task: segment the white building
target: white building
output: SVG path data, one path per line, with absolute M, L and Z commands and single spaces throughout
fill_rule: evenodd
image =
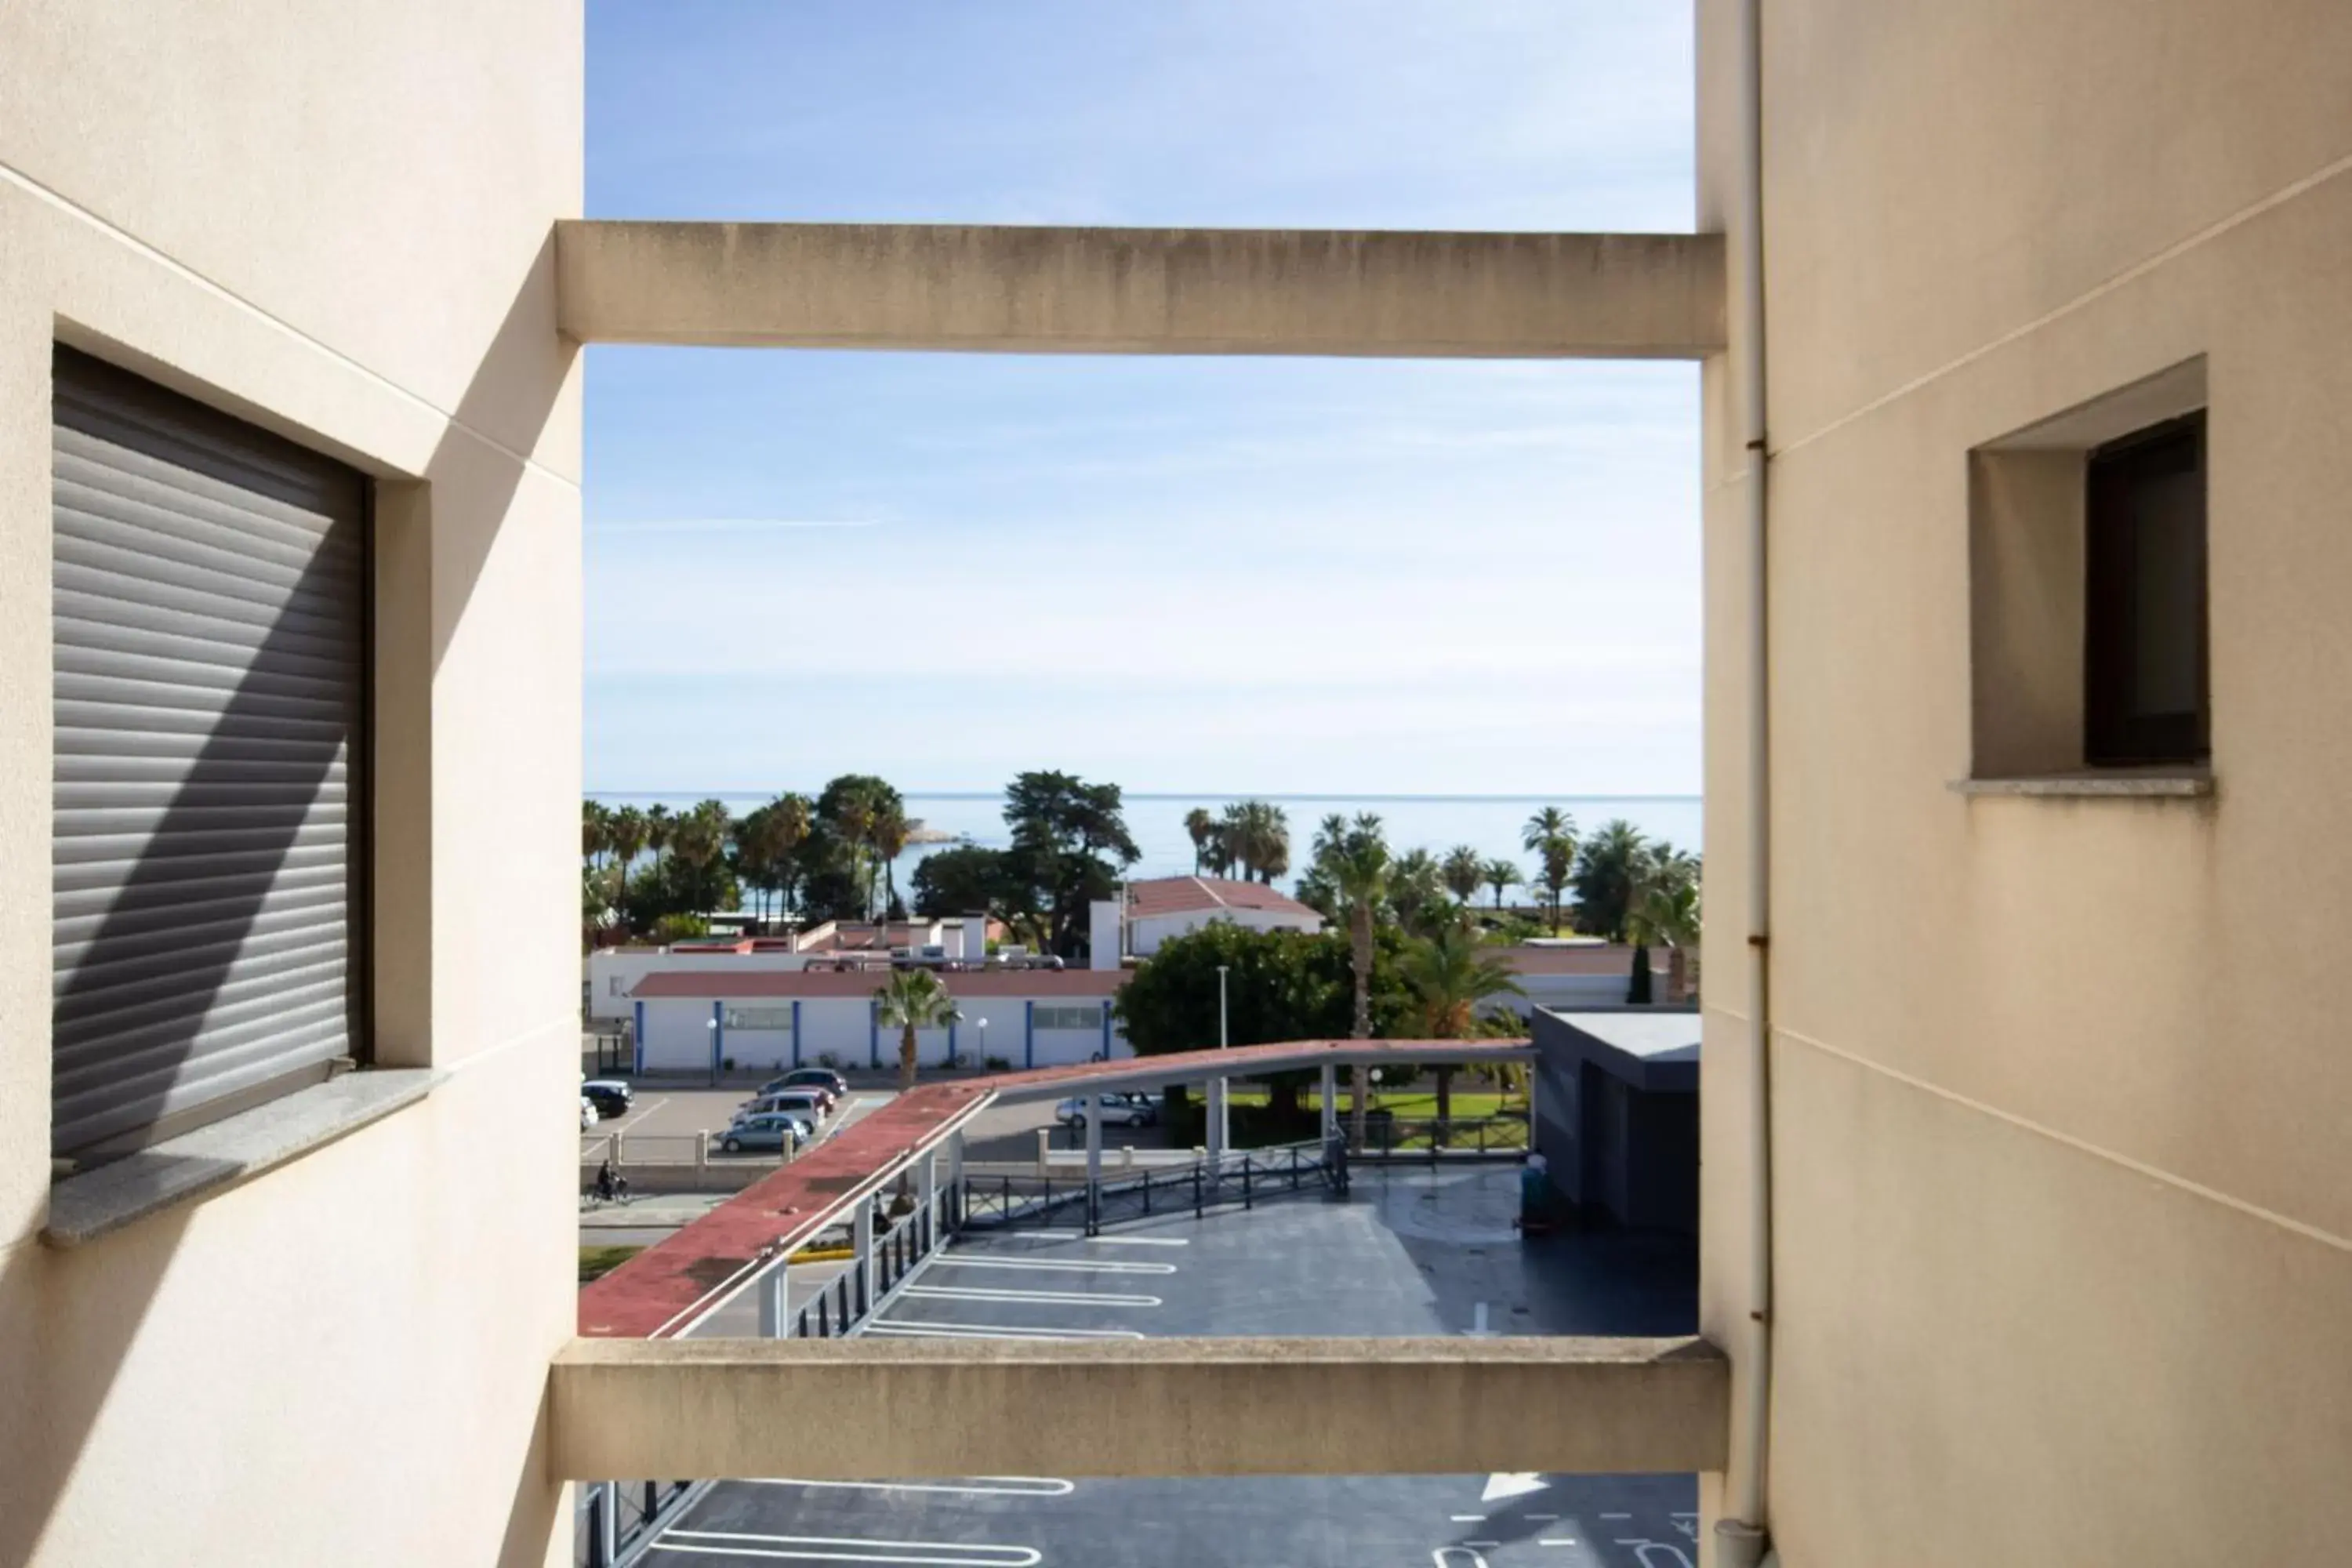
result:
M 632 1001 L 639 1072 L 706 1072 L 732 1060 L 740 1069 L 829 1064 L 845 1069 L 889 1068 L 898 1060 L 898 1032 L 879 1022 L 874 994 L 888 979 L 887 970 L 729 971 L 677 969 L 655 972 L 637 983 Z M 949 971 L 939 975 L 960 1009 L 958 1020 L 946 1027 L 919 1032 L 919 1058 L 925 1066 L 946 1065 L 952 1057 L 976 1066 L 995 1056 L 1016 1068 L 1070 1064 L 1131 1054 L 1109 1005 L 1128 976 L 1118 971 Z
M 1311 934 L 1321 931 L 1325 922 L 1319 911 L 1266 884 L 1218 878 L 1186 876 L 1132 882 L 1127 887 L 1126 953 L 1149 957 L 1166 941 L 1221 920 L 1258 931 L 1292 930 Z
M 1494 998 L 1524 1018 L 1538 1008 L 1570 1011 L 1619 1007 L 1627 1005 L 1632 979 L 1632 948 L 1595 940 L 1523 943 L 1490 952 L 1508 966 L 1525 994 Z M 1682 1000 L 1670 996 L 1668 952 L 1664 948 L 1649 949 L 1653 1004 L 1664 1005 Z
M 978 961 L 984 955 L 990 922 L 982 916 L 881 923 L 826 921 L 790 936 L 697 941 L 666 947 L 650 945 L 600 949 L 586 956 L 584 982 L 587 1014 L 592 1020 L 617 1025 L 634 1016 L 634 989 L 646 975 L 657 972 L 693 970 L 727 973 L 797 972 L 814 963 L 833 963 L 845 954 L 905 950 L 910 956 L 936 961 Z

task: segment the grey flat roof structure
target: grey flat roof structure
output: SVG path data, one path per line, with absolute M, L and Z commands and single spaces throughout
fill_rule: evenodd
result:
M 1566 1026 L 1583 1057 L 1637 1087 L 1654 1091 L 1696 1091 L 1702 1023 L 1696 1010 L 1643 1008 L 1621 1010 L 1571 1011 L 1540 1008 L 1537 1011 Z

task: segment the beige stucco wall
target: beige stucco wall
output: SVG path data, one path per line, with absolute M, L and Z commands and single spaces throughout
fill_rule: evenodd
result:
M 578 369 L 554 327 L 552 224 L 581 205 L 581 21 L 572 0 L 388 0 L 284 10 L 165 4 L 95 6 L 54 0 L 0 7 L 0 1563 L 89 1563 L 153 1556 L 194 1563 L 544 1562 L 569 1553 L 570 1521 L 540 1446 L 545 1365 L 571 1328 L 571 1101 L 577 984 L 569 868 L 579 784 Z M 449 1073 L 425 1100 L 246 1185 L 67 1253 L 38 1240 L 48 1184 L 49 356 L 53 339 L 68 340 L 351 461 L 380 477 L 380 1059 Z
M 2352 649 L 2341 592 L 2352 558 L 2352 10 L 2332 0 L 2217 7 L 2194 0 L 1988 0 L 1928 8 L 1856 0 L 1765 0 L 1766 221 L 1770 363 L 1777 1349 L 1770 1499 L 1783 1563 L 1808 1565 L 2322 1560 L 2352 1447 L 2352 1067 L 2332 988 L 2352 926 L 2352 893 L 2334 863 L 2352 833 L 2352 721 L 2332 693 Z M 1945 788 L 1970 768 L 1969 449 L 2201 353 L 2210 374 L 2212 801 L 1968 799 Z M 1748 1245 L 1736 1121 L 1748 1004 L 1731 947 L 1745 870 L 1736 813 L 1743 737 L 1738 458 L 1717 362 L 1707 373 L 1709 908 L 1704 1326 L 1738 1349 Z M 1732 5 L 1702 0 L 1702 222 L 1729 205 Z

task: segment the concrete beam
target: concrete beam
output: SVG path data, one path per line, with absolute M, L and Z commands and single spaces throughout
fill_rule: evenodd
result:
M 1717 1349 L 1698 1339 L 1234 1339 L 1100 1342 L 685 1340 L 577 1340 L 552 1363 L 551 1397 L 556 1475 L 577 1481 L 646 1475 L 686 1479 L 785 1474 L 823 1479 L 1018 1473 L 1072 1477 L 1409 1474 L 1516 1471 L 1654 1473 L 1721 1469 L 1727 1449 L 1728 1365 Z
M 1153 229 L 568 220 L 556 226 L 560 327 L 581 342 L 1007 352 L 1547 358 L 1701 358 L 1725 347 L 1726 272 L 1720 236 Z

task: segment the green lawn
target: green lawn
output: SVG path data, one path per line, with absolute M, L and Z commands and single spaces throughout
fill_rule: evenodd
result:
M 640 1246 L 620 1246 L 597 1245 L 579 1247 L 578 1282 L 583 1285 L 596 1279 L 643 1250 Z
M 1517 1095 L 1506 1097 L 1491 1089 L 1456 1089 L 1451 1096 L 1451 1115 L 1457 1120 L 1486 1118 L 1507 1113 L 1524 1115 L 1526 1108 L 1524 1098 Z M 1435 1091 L 1417 1089 L 1404 1092 L 1374 1092 L 1370 1104 L 1401 1120 L 1428 1120 L 1437 1115 Z M 1269 1095 L 1262 1086 L 1235 1087 L 1229 1099 L 1233 1105 L 1265 1105 Z M 1319 1092 L 1308 1089 L 1301 1092 L 1298 1102 L 1309 1110 L 1319 1110 Z M 1339 1106 L 1343 1116 L 1351 1109 L 1349 1092 L 1343 1086 L 1339 1094 Z

